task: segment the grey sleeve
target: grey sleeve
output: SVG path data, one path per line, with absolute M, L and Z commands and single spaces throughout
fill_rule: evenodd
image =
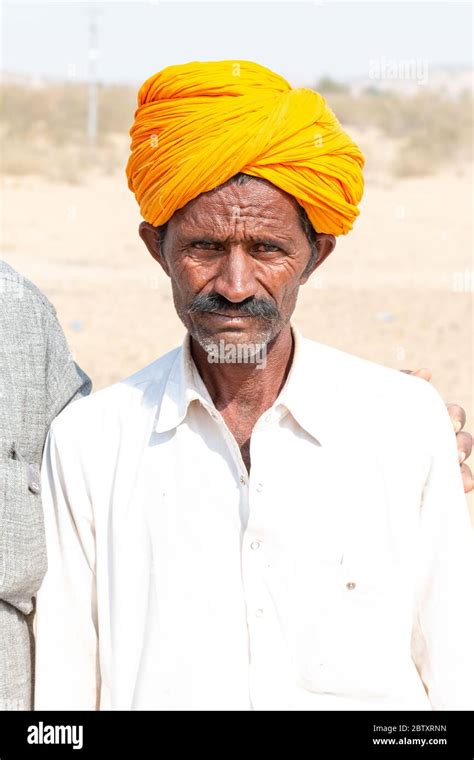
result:
M 90 379 L 74 362 L 54 309 L 48 300 L 34 285 L 0 261 L 0 709 L 29 709 L 31 703 L 32 675 L 34 656 L 32 630 L 33 602 L 46 570 L 46 552 L 41 494 L 33 488 L 34 475 L 39 469 L 45 439 L 51 422 L 71 400 L 91 393 Z
M 55 314 L 49 313 L 45 316 L 49 324 L 45 325 L 47 337 L 46 362 L 47 412 L 48 426 L 64 407 L 73 400 L 90 394 L 92 386 L 90 379 L 86 374 L 74 361 L 62 329 Z

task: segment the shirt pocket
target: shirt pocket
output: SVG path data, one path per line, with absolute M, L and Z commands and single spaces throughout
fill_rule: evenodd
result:
M 0 513 L 0 598 L 13 605 L 26 614 L 32 610 L 32 597 L 38 590 L 47 568 L 43 514 L 40 493 L 40 474 L 38 465 L 27 462 L 20 453 L 21 458 L 8 458 L 0 468 L 0 492 L 1 496 Z
M 405 626 L 409 618 L 402 610 L 406 602 L 395 567 L 388 563 L 362 559 L 358 562 L 322 563 L 315 580 L 314 595 L 309 605 L 307 618 L 300 631 L 297 663 L 299 684 L 309 691 L 362 698 L 382 698 L 395 690 L 401 670 L 406 666 L 405 656 L 409 651 L 409 638 L 406 634 Z

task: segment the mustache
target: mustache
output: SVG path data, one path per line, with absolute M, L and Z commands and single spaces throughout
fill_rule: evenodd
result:
M 231 302 L 217 292 L 199 294 L 193 298 L 188 307 L 188 312 L 198 313 L 215 312 L 224 313 L 227 311 L 235 312 L 242 316 L 255 316 L 270 320 L 277 319 L 280 315 L 278 308 L 272 300 L 264 298 L 259 298 L 252 296 L 237 303 Z

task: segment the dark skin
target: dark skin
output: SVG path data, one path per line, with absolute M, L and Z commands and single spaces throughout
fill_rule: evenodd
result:
M 138 230 L 149 251 L 171 280 L 176 311 L 191 335 L 191 349 L 194 361 L 215 405 L 238 444 L 245 466 L 250 470 L 250 439 L 253 428 L 264 411 L 272 406 L 285 382 L 291 365 L 293 350 L 290 321 L 296 304 L 299 288 L 333 251 L 336 241 L 334 236 L 322 233 L 316 235 L 317 258 L 309 268 L 311 246 L 302 227 L 296 199 L 269 183 L 252 181 L 244 185 L 225 184 L 208 193 L 204 193 L 176 212 L 168 223 L 164 246 L 161 246 L 157 228 L 144 221 Z M 209 363 L 206 347 L 221 340 L 226 343 L 265 344 L 267 348 L 266 367 L 258 369 L 256 363 Z M 461 431 L 465 421 L 464 411 L 458 405 L 450 405 L 448 409 L 456 431 L 461 462 L 469 456 L 472 446 L 472 436 Z M 279 316 L 272 319 L 242 314 L 242 305 L 253 298 L 266 300 L 277 306 Z M 191 300 L 196 296 L 211 293 L 224 297 L 223 308 L 218 312 L 190 311 Z M 466 465 L 462 464 L 465 490 L 472 490 L 472 477 Z M 430 370 L 419 370 L 416 374 L 430 380 Z

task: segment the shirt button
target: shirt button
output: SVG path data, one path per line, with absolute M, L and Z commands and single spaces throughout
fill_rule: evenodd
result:
M 264 613 L 263 609 L 259 608 L 261 609 L 257 609 L 255 614 L 257 618 L 259 618 L 263 617 Z
M 27 475 L 28 487 L 31 493 L 35 494 L 39 494 L 41 489 L 39 480 L 32 466 L 28 464 L 27 471 Z
M 240 482 L 243 486 L 246 482 L 245 477 L 242 475 L 240 475 Z
M 212 418 L 215 419 L 217 419 L 217 416 L 215 412 L 211 411 L 210 413 Z
M 265 415 L 264 420 L 268 423 L 272 421 L 272 416 L 269 412 L 269 414 Z
M 346 588 L 349 590 L 352 590 L 356 588 L 356 583 L 354 582 L 349 582 L 346 584 Z
M 39 494 L 41 489 L 40 488 L 40 484 L 36 481 L 32 481 L 28 483 L 28 487 L 30 491 L 31 492 L 35 494 Z
M 261 492 L 263 489 L 263 485 L 261 482 L 257 484 L 256 488 L 257 492 Z
M 256 550 L 260 548 L 260 541 L 255 541 L 251 543 L 250 546 L 252 550 Z

